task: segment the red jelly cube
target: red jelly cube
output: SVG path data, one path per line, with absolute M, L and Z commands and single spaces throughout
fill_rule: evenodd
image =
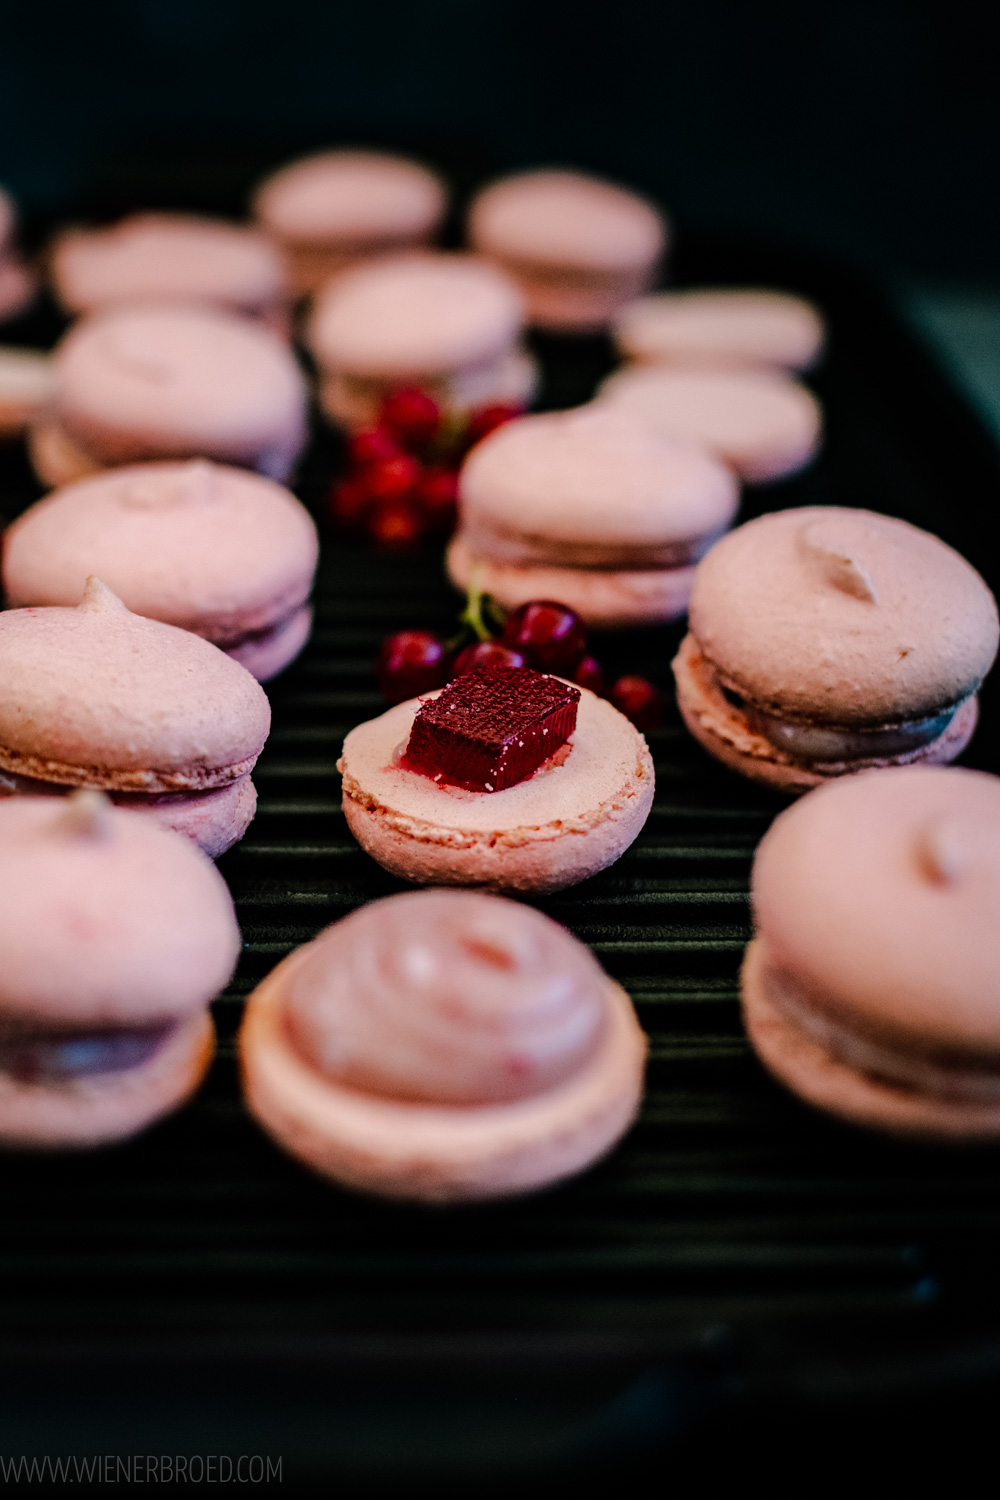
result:
M 414 720 L 406 752 L 408 766 L 436 779 L 479 792 L 496 792 L 523 781 L 565 744 L 575 729 L 580 691 L 566 682 L 531 669 L 495 667 L 472 671 L 454 679 L 436 699 L 423 703 Z

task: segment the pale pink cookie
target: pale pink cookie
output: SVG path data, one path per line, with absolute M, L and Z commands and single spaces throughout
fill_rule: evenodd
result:
M 644 198 L 612 183 L 574 171 L 540 170 L 511 175 L 486 187 L 472 203 L 467 230 L 472 248 L 501 265 L 520 285 L 532 324 L 558 331 L 585 332 L 606 327 L 622 307 L 654 283 L 667 244 L 669 228 L 662 214 Z
M 748 482 L 765 482 L 785 477 L 805 467 L 817 454 L 821 439 L 822 416 L 819 404 L 810 391 L 789 376 L 777 370 L 728 370 L 629 366 L 608 377 L 599 390 L 598 399 L 616 409 L 626 411 L 662 435 L 697 442 L 711 450 Z
M 768 514 L 737 529 L 717 544 L 696 569 L 690 605 L 690 630 L 674 663 L 679 708 L 690 731 L 711 754 L 748 777 L 793 793 L 866 768 L 949 762 L 962 751 L 976 725 L 976 693 L 997 652 L 997 607 L 984 582 L 968 563 L 940 540 L 900 520 L 860 510 L 812 507 Z
M 205 457 L 241 465 L 281 481 L 288 477 L 306 441 L 306 390 L 304 378 L 289 348 L 277 335 L 241 316 L 207 308 L 129 307 L 98 312 L 81 319 L 58 345 L 54 355 L 55 392 L 50 410 L 32 429 L 30 451 L 40 479 L 52 485 L 70 483 L 100 469 L 122 464 L 169 458 Z
M 230 893 L 214 868 L 186 841 L 112 807 L 99 792 L 81 790 L 67 799 L 19 798 L 0 803 L 0 1143 L 19 1148 L 88 1147 L 130 1136 L 183 1103 L 197 1088 L 214 1054 L 214 1030 L 207 1006 L 231 977 L 241 945 Z
M 282 670 L 304 645 L 312 618 L 308 603 L 318 556 L 317 530 L 307 511 L 289 491 L 269 479 L 241 470 L 198 460 L 117 468 L 53 493 L 19 516 L 3 537 L 3 586 L 10 606 L 77 604 L 88 576 L 95 573 L 133 612 L 189 630 L 213 642 L 263 680 Z
M 261 232 L 221 220 L 177 214 L 134 214 L 107 228 L 66 230 L 59 234 L 50 249 L 50 272 L 56 296 L 67 312 L 76 315 L 128 303 L 202 305 L 259 318 L 277 329 L 287 325 L 287 271 L 281 251 Z
M 522 347 L 523 313 L 519 295 L 510 280 L 488 263 L 463 255 L 427 253 L 391 258 L 347 272 L 328 286 L 317 301 L 308 331 L 308 342 L 321 371 L 320 402 L 328 418 L 350 429 L 375 423 L 385 394 L 400 386 L 418 386 L 433 396 L 448 415 L 461 415 L 478 406 L 499 403 L 526 406 L 537 384 L 537 365 Z
M 291 263 L 294 288 L 299 295 L 315 293 L 337 272 L 357 262 L 424 244 L 434 237 L 447 208 L 447 193 L 439 176 L 409 159 L 371 151 L 342 150 L 321 153 L 289 164 L 266 179 L 255 192 L 252 209 L 261 226 L 285 249 Z
M 210 854 L 216 856 L 244 835 L 257 802 L 249 776 L 267 737 L 271 716 L 266 695 L 247 670 L 208 642 L 185 630 L 132 614 L 97 578 L 91 578 L 78 608 L 48 607 L 0 612 L 0 676 L 6 687 L 0 698 L 0 795 L 67 792 L 78 786 L 103 790 L 162 825 L 184 832 Z
M 343 777 L 343 806 L 349 828 L 367 853 L 398 877 L 420 884 L 476 886 L 499 891 L 550 892 L 576 884 L 612 864 L 638 836 L 650 811 L 654 788 L 653 764 L 643 735 L 607 701 L 581 689 L 576 726 L 568 747 L 527 779 L 498 792 L 474 792 L 443 784 L 400 764 L 421 699 L 402 703 L 349 732 L 339 764 Z
M 825 328 L 819 312 L 808 300 L 786 293 L 765 289 L 711 288 L 657 293 L 632 302 L 621 312 L 614 325 L 615 342 L 624 357 L 644 364 L 738 368 L 769 368 L 807 370 L 818 360 L 825 341 Z
M 441 1203 L 498 1198 L 537 1190 L 586 1169 L 613 1147 L 635 1119 L 642 1096 L 646 1042 L 627 994 L 604 974 L 588 950 L 557 924 L 529 907 L 477 893 L 430 891 L 387 898 L 356 911 L 286 959 L 250 997 L 240 1038 L 244 1086 L 250 1109 L 281 1145 L 319 1172 L 355 1189 L 395 1198 Z
M 17 437 L 45 411 L 52 397 L 54 385 L 51 357 L 43 352 L 12 347 L 0 347 L 0 439 Z
M 552 598 L 570 606 L 591 626 L 622 626 L 671 619 L 685 613 L 694 564 L 731 523 L 738 504 L 738 486 L 730 471 L 702 448 L 657 437 L 632 418 L 594 404 L 571 411 L 526 416 L 507 423 L 474 447 L 460 474 L 459 528 L 448 552 L 448 573 L 461 590 L 473 583 L 510 609 L 531 599 Z
M 996 961 L 996 936 L 1000 913 L 1000 780 L 968 770 L 914 767 L 887 775 L 871 773 L 820 789 L 781 815 L 758 849 L 752 877 L 756 937 L 748 949 L 742 977 L 744 1017 L 751 1040 L 766 1067 L 808 1103 L 862 1125 L 896 1134 L 962 1142 L 1000 1138 L 1000 974 Z

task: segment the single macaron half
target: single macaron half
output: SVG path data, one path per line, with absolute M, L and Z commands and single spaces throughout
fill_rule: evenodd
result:
M 56 296 L 67 312 L 77 315 L 123 304 L 161 304 L 204 305 L 261 319 L 280 331 L 288 327 L 286 268 L 281 251 L 260 231 L 221 220 L 177 214 L 144 213 L 130 216 L 107 228 L 69 229 L 58 235 L 50 250 L 50 272 Z
M 788 293 L 767 289 L 709 288 L 655 293 L 630 303 L 617 318 L 613 329 L 616 345 L 626 358 L 642 363 L 729 368 L 780 368 L 805 371 L 818 360 L 826 338 L 822 317 L 811 302 Z
M 267 178 L 255 191 L 252 207 L 259 224 L 288 252 L 295 292 L 300 295 L 316 293 L 330 277 L 347 266 L 372 257 L 415 247 L 432 240 L 448 207 L 445 185 L 436 174 L 413 160 L 374 151 L 342 150 L 319 153 L 288 164 Z
M 774 369 L 710 369 L 627 365 L 608 377 L 599 389 L 598 401 L 631 414 L 663 436 L 697 442 L 716 454 L 746 482 L 765 482 L 783 478 L 803 468 L 816 456 L 821 443 L 822 415 L 819 403 L 808 389 L 785 373 Z
M 738 505 L 739 488 L 731 472 L 703 448 L 658 437 L 627 415 L 594 405 L 570 411 L 526 416 L 506 423 L 474 448 L 461 470 L 459 528 L 448 550 L 448 573 L 463 591 L 473 582 L 510 609 L 536 598 L 560 599 L 591 626 L 622 626 L 672 619 L 685 613 L 695 563 L 731 523 Z
M 654 284 L 668 241 L 668 227 L 664 216 L 652 203 L 623 187 L 582 173 L 563 170 L 536 170 L 506 177 L 484 188 L 472 203 L 468 223 L 469 242 L 477 252 L 497 262 L 519 283 L 531 323 L 560 332 L 591 332 L 606 327 L 623 306 Z
M 997 605 L 982 579 L 961 556 L 935 537 L 900 520 L 864 511 L 830 507 L 811 507 L 768 514 L 733 531 L 711 550 L 696 569 L 690 604 L 690 629 L 674 662 L 679 707 L 690 732 L 724 765 L 791 794 L 864 768 L 951 762 L 967 744 L 977 720 L 977 691 L 997 652 Z
M 489 668 L 466 673 L 438 692 L 399 704 L 348 733 L 338 767 L 343 775 L 343 806 L 348 826 L 365 851 L 395 876 L 420 884 L 477 886 L 497 891 L 550 892 L 574 885 L 614 863 L 637 838 L 650 811 L 654 788 L 653 762 L 642 734 L 606 700 L 554 677 L 527 669 Z
M 742 976 L 743 1008 L 748 1034 L 760 1058 L 779 1080 L 812 1105 L 867 1127 L 900 1135 L 968 1141 L 1000 1138 L 1000 973 L 996 961 L 996 935 L 1000 918 L 1000 779 L 959 768 L 911 767 L 888 776 L 872 773 L 822 788 L 782 814 L 759 846 L 751 881 L 756 937 L 747 950 Z
M 320 402 L 329 419 L 349 429 L 375 424 L 385 396 L 395 388 L 416 386 L 431 394 L 447 415 L 464 415 L 476 407 L 492 404 L 527 405 L 537 384 L 537 366 L 521 345 L 524 309 L 513 282 L 489 263 L 465 255 L 425 253 L 392 258 L 351 270 L 331 283 L 316 301 L 307 339 L 321 371 Z
M 207 1007 L 232 976 L 241 938 L 227 886 L 212 865 L 187 841 L 114 807 L 98 792 L 81 790 L 62 800 L 24 797 L 0 802 L 0 1145 L 17 1148 L 83 1148 L 128 1137 L 183 1103 L 200 1084 L 214 1054 L 214 1028 Z
M 280 671 L 302 650 L 311 626 L 309 599 L 318 556 L 317 530 L 307 511 L 289 491 L 263 476 L 199 459 L 181 463 L 145 464 L 114 469 L 56 491 L 23 513 L 3 536 L 3 586 L 9 606 L 78 604 L 88 576 L 97 575 L 132 612 L 192 631 L 215 644 L 263 681 Z
M 54 394 L 51 406 L 30 431 L 28 448 L 41 481 L 55 487 L 111 466 L 159 459 L 205 457 L 246 467 L 283 482 L 288 477 L 306 442 L 306 385 L 289 345 L 274 333 L 244 317 L 209 307 L 114 307 L 82 318 L 54 350 Z
M 270 731 L 270 710 L 266 694 L 246 669 L 207 641 L 187 631 L 131 613 L 97 578 L 91 577 L 78 607 L 19 608 L 0 612 L 0 796 L 65 794 L 79 787 L 108 791 L 113 801 L 191 839 L 215 857 L 242 837 L 254 814 L 257 795 L 249 776 Z
M 479 893 L 430 891 L 390 897 L 357 910 L 281 963 L 250 997 L 239 1041 L 245 1093 L 251 1110 L 280 1144 L 315 1170 L 347 1186 L 388 1197 L 441 1203 L 498 1198 L 537 1190 L 582 1171 L 610 1150 L 633 1122 L 642 1097 L 646 1041 L 628 996 L 601 969 L 589 950 L 553 921 L 530 907 Z

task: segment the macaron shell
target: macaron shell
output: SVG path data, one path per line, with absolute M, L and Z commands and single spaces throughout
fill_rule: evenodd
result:
M 615 341 L 624 356 L 641 362 L 726 367 L 782 367 L 794 370 L 807 370 L 819 356 L 826 335 L 822 319 L 813 304 L 789 294 L 763 289 L 712 289 L 660 293 L 637 300 L 624 309 L 615 325 Z
M 497 261 L 516 281 L 523 296 L 528 320 L 533 326 L 554 332 L 574 334 L 598 332 L 608 327 L 625 306 L 645 291 L 653 278 L 653 270 L 622 273 L 612 278 L 604 275 L 587 278 L 582 272 L 562 279 L 551 273 L 541 275 L 516 262 L 506 262 L 498 257 Z
M 775 1078 L 811 1106 L 860 1126 L 907 1138 L 944 1141 L 959 1144 L 993 1140 L 1000 1135 L 1000 1104 L 962 1102 L 930 1096 L 857 1071 L 835 1057 L 769 1000 L 763 947 L 759 940 L 749 944 L 741 973 L 742 1015 L 748 1036 L 760 1060 Z
M 238 779 L 250 770 L 262 748 L 270 726 L 270 709 L 264 692 L 250 674 L 211 644 L 179 628 L 131 614 L 109 591 L 96 584 L 78 609 L 46 608 L 4 611 L 0 616 L 0 667 L 6 688 L 0 706 L 0 767 L 41 780 L 141 792 L 203 789 Z
M 783 373 L 771 370 L 720 370 L 629 366 L 611 375 L 601 386 L 597 397 L 617 409 L 627 411 L 660 434 L 703 443 L 748 482 L 766 482 L 794 473 L 810 462 L 820 447 L 822 416 L 818 402 L 807 389 Z
M 345 815 L 352 832 L 367 852 L 393 874 L 416 883 L 476 886 L 499 891 L 553 891 L 575 884 L 613 863 L 636 838 L 648 816 L 654 789 L 652 760 L 643 737 L 612 705 L 583 689 L 569 755 L 561 765 L 545 768 L 516 786 L 492 794 L 463 792 L 394 765 L 393 754 L 406 743 L 420 700 L 409 701 L 352 730 L 345 740 L 342 761 Z
M 752 729 L 742 714 L 726 700 L 690 633 L 684 640 L 672 665 L 677 689 L 677 703 L 687 729 L 709 754 L 740 775 L 794 796 L 840 777 L 868 769 L 885 769 L 914 764 L 947 766 L 967 747 L 978 721 L 978 705 L 975 696 L 964 701 L 943 733 L 918 749 L 893 758 L 874 758 L 867 761 L 815 764 L 795 761 L 763 735 Z
M 478 586 L 509 610 L 536 599 L 556 599 L 575 611 L 587 626 L 594 628 L 615 628 L 662 622 L 682 617 L 687 610 L 695 567 L 628 569 L 568 567 L 538 564 L 519 565 L 492 559 L 475 553 L 460 531 L 449 544 L 446 555 L 447 575 L 459 590 L 465 592 L 475 575 Z
M 69 485 L 99 473 L 106 467 L 74 439 L 50 413 L 42 413 L 30 426 L 26 435 L 28 454 L 34 472 L 43 485 L 53 488 Z
M 852 725 L 879 725 L 935 712 L 973 693 L 994 660 L 998 639 L 997 606 L 982 579 L 962 557 L 938 539 L 902 521 L 864 511 L 827 507 L 810 507 L 765 515 L 724 536 L 699 564 L 691 596 L 691 629 L 704 656 L 730 687 L 764 709 L 808 721 Z
M 419 384 L 447 414 L 461 418 L 477 407 L 495 404 L 524 408 L 533 400 L 540 382 L 539 366 L 535 358 L 522 348 L 514 347 L 488 363 L 453 371 L 448 374 L 422 377 Z M 386 394 L 400 383 L 394 378 L 366 379 L 340 373 L 328 373 L 321 380 L 319 395 L 322 411 L 333 423 L 352 431 L 377 424 Z
M 187 1018 L 146 1063 L 119 1073 L 97 1075 L 69 1083 L 21 1082 L 0 1070 L 0 1143 L 10 1149 L 84 1149 L 128 1138 L 184 1103 L 198 1088 L 215 1056 L 215 1029 L 209 1013 L 201 1011 Z
M 382 153 L 363 151 L 330 151 L 292 162 L 269 177 L 255 192 L 253 212 L 276 236 L 302 246 L 346 245 L 357 246 L 399 243 L 423 238 L 434 231 L 446 208 L 446 193 L 441 179 L 415 161 Z
M 50 356 L 38 351 L 0 347 L 0 437 L 16 436 L 43 411 L 51 397 L 53 386 Z
M 335 1085 L 314 1071 L 291 1047 L 282 1015 L 286 987 L 303 950 L 299 950 L 273 972 L 249 999 L 239 1042 L 245 1093 L 252 1112 L 283 1146 L 316 1170 L 351 1187 L 389 1197 L 441 1203 L 495 1198 L 536 1190 L 585 1169 L 612 1148 L 634 1120 L 641 1098 L 646 1042 L 629 999 L 619 987 L 608 982 L 609 1027 L 601 1047 L 579 1074 L 539 1096 L 502 1105 L 441 1107 L 377 1098 Z
M 313 620 L 313 609 L 306 605 L 294 611 L 262 635 L 252 637 L 238 645 L 227 648 L 226 654 L 246 669 L 260 682 L 269 681 L 280 673 L 297 658 L 309 639 Z
M 243 837 L 255 815 L 258 794 L 248 773 L 235 781 L 206 793 L 164 801 L 152 799 L 145 803 L 139 800 L 125 804 L 125 808 L 131 815 L 149 819 L 162 829 L 180 835 L 194 843 L 211 859 L 217 859 Z
M 308 596 L 318 556 L 317 530 L 307 511 L 288 491 L 264 477 L 198 460 L 183 464 L 155 464 L 120 468 L 62 489 L 34 505 L 14 522 L 3 537 L 3 584 L 9 606 L 78 604 L 88 576 L 96 573 L 132 612 L 173 624 L 222 643 L 285 620 Z

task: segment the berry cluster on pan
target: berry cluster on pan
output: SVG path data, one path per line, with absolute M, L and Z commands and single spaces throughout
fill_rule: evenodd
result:
M 896 1133 L 974 1139 L 1000 1136 L 1000 1069 L 991 940 L 1000 907 L 1000 781 L 947 766 L 968 743 L 999 635 L 995 601 L 973 568 L 936 538 L 892 518 L 836 506 L 774 512 L 735 529 L 741 489 L 796 473 L 820 450 L 823 414 L 800 375 L 823 355 L 824 323 L 809 302 L 769 288 L 653 292 L 670 244 L 668 221 L 641 195 L 577 172 L 532 170 L 485 186 L 469 208 L 466 252 L 433 248 L 448 203 L 444 182 L 422 165 L 377 153 L 333 150 L 283 168 L 258 187 L 247 226 L 168 213 L 57 234 L 44 267 L 71 325 L 55 351 L 0 350 L 0 437 L 21 436 L 48 495 L 6 530 L 0 646 L 0 1140 L 22 1147 L 87 1146 L 131 1134 L 191 1095 L 213 1055 L 208 1004 L 232 974 L 239 938 L 228 890 L 209 862 L 243 835 L 256 809 L 251 773 L 270 729 L 265 683 L 290 665 L 308 641 L 319 534 L 289 485 L 308 438 L 309 382 L 293 341 L 309 352 L 319 413 L 343 434 L 345 463 L 329 497 L 325 546 L 445 544 L 445 569 L 467 602 L 451 639 L 406 629 L 386 640 L 375 668 L 390 708 L 347 734 L 339 764 L 346 824 L 367 854 L 419 891 L 364 907 L 288 956 L 250 997 L 240 1043 L 246 1100 L 265 1128 L 314 1169 L 357 1189 L 438 1201 L 502 1196 L 543 1186 L 586 1167 L 622 1137 L 641 1102 L 645 1042 L 630 1002 L 582 944 L 527 903 L 607 869 L 638 837 L 653 803 L 654 765 L 644 735 L 663 719 L 661 688 L 633 675 L 608 684 L 587 632 L 690 620 L 673 668 L 682 721 L 722 766 L 803 800 L 776 820 L 753 871 L 756 934 L 742 971 L 746 1029 L 766 1066 L 811 1104 Z M 530 326 L 565 335 L 607 332 L 623 363 L 577 410 L 531 413 L 541 375 L 525 335 Z M 0 321 L 20 315 L 38 280 L 16 248 L 13 206 L 0 194 Z

